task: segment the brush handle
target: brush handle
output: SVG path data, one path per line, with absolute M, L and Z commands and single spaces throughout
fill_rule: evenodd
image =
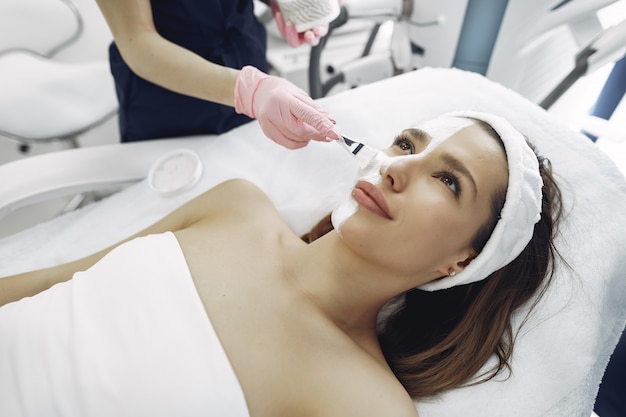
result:
M 351 146 L 355 143 L 357 142 L 350 139 L 343 135 L 342 136 L 342 137 L 346 145 Z

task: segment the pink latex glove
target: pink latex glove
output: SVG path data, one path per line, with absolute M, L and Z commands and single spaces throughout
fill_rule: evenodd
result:
M 265 135 L 277 143 L 290 149 L 302 148 L 307 145 L 310 140 L 325 141 L 340 140 L 342 136 L 335 130 L 335 120 L 312 99 L 308 94 L 285 79 L 268 75 L 251 66 L 244 66 L 237 78 L 235 88 L 235 111 L 257 119 Z
M 281 12 L 275 0 L 271 0 L 271 6 L 272 12 L 278 28 L 283 37 L 287 40 L 288 44 L 292 47 L 297 47 L 306 43 L 315 46 L 319 44 L 320 39 L 328 33 L 329 28 L 328 24 L 317 26 L 311 29 L 301 33 L 297 32 L 295 26 L 289 22 L 285 22 Z

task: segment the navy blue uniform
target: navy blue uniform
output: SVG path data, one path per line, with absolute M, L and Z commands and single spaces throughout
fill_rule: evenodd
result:
M 267 73 L 265 27 L 254 17 L 252 0 L 151 0 L 155 27 L 160 35 L 216 64 L 239 69 L 246 65 L 251 65 Z M 121 142 L 199 134 L 219 134 L 252 120 L 244 115 L 236 114 L 232 107 L 210 102 L 179 94 L 158 86 L 135 75 L 122 59 L 117 47 L 114 42 L 109 49 L 111 68 L 115 80 L 118 99 L 120 104 L 119 115 Z

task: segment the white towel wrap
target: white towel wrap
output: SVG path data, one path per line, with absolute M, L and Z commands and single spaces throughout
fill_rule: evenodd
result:
M 542 191 L 543 182 L 540 175 L 537 157 L 526 141 L 523 135 L 506 120 L 498 116 L 482 112 L 464 111 L 445 114 L 440 117 L 461 117 L 479 119 L 489 124 L 499 135 L 504 145 L 508 162 L 509 176 L 505 202 L 498 221 L 486 245 L 477 257 L 462 271 L 454 276 L 444 278 L 422 285 L 420 289 L 434 291 L 479 281 L 513 261 L 522 251 L 532 238 L 535 224 L 539 221 L 542 203 Z

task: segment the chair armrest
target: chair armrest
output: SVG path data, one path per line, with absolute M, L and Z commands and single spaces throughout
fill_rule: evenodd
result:
M 192 137 L 183 139 L 167 139 L 73 149 L 34 156 L 10 162 L 0 166 L 0 209 L 0 218 L 6 215 L 17 208 L 55 198 L 84 192 L 101 190 L 140 181 L 146 177 L 152 164 L 163 154 L 175 149 L 186 148 L 196 150 L 202 146 L 206 137 Z

